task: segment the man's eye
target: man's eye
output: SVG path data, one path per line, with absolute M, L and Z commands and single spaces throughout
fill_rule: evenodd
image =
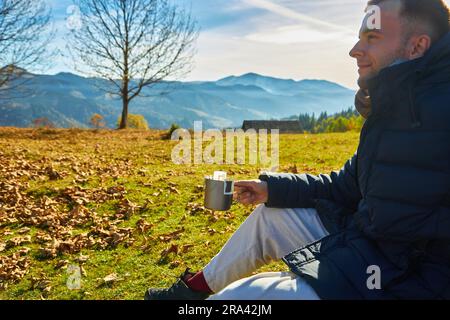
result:
M 372 35 L 370 35 L 367 37 L 369 41 L 370 40 L 376 39 L 376 36 Z

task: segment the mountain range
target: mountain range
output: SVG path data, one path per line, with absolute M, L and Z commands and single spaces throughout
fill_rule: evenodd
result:
M 142 96 L 131 101 L 129 113 L 144 115 L 151 128 L 167 128 L 174 122 L 185 128 L 192 127 L 194 121 L 203 120 L 203 128 L 218 128 L 241 127 L 243 120 L 256 120 L 279 119 L 302 113 L 317 114 L 324 112 L 331 114 L 350 108 L 354 103 L 354 91 L 332 82 L 321 80 L 304 80 L 298 81 L 274 78 L 253 73 L 249 73 L 241 76 L 231 76 L 217 81 L 201 82 L 162 82 L 142 90 Z M 121 114 L 121 101 L 104 90 L 110 85 L 106 80 L 95 78 L 87 78 L 69 73 L 61 73 L 54 75 L 40 75 L 24 73 L 25 81 L 18 87 L 9 89 L 7 98 L 4 94 L 0 97 L 0 126 L 30 127 L 36 118 L 47 118 L 58 127 L 89 127 L 90 119 L 94 113 L 102 114 L 108 127 L 113 128 L 117 126 L 118 118 Z

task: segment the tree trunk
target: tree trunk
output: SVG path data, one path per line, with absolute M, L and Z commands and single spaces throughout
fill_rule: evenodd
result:
M 130 80 L 129 75 L 129 53 L 130 55 L 129 46 L 129 31 L 126 16 L 127 18 L 127 13 L 124 7 L 122 7 L 125 31 L 124 37 L 125 35 L 124 44 L 125 46 L 123 50 L 123 62 L 124 70 L 122 80 L 122 97 L 123 105 L 122 118 L 121 123 L 119 128 L 120 130 L 128 128 L 128 108 L 130 100 L 129 91 L 129 84 Z
M 129 105 L 128 97 L 124 97 L 122 98 L 123 102 L 123 106 L 121 122 L 119 128 L 119 130 L 126 129 L 128 126 L 128 103 Z

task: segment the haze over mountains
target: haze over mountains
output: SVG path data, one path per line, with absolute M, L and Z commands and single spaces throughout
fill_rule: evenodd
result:
M 318 114 L 325 111 L 330 114 L 337 113 L 352 106 L 354 102 L 354 91 L 334 83 L 322 80 L 304 80 L 298 81 L 281 79 L 250 73 L 240 76 L 232 76 L 213 82 L 165 82 L 143 90 L 144 97 L 138 97 L 131 102 L 129 113 L 144 115 L 151 128 L 168 128 L 174 122 L 186 128 L 192 127 L 194 121 L 202 120 L 205 128 L 241 127 L 243 120 L 276 119 L 304 113 Z M 0 126 L 30 127 L 34 119 L 45 117 L 59 127 L 88 127 L 91 116 L 95 113 L 101 114 L 105 119 L 108 127 L 115 128 L 122 108 L 120 100 L 104 91 L 108 84 L 106 80 L 82 77 L 69 73 L 60 73 L 55 75 L 37 75 L 27 74 L 27 81 L 19 93 L 15 88 L 8 99 L 0 99 Z

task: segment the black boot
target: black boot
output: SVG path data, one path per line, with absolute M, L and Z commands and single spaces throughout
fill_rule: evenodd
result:
M 195 291 L 188 287 L 185 280 L 191 276 L 195 275 L 195 273 L 190 273 L 188 268 L 179 278 L 170 288 L 160 289 L 152 288 L 148 289 L 144 296 L 144 300 L 204 300 L 209 297 L 210 293 Z

